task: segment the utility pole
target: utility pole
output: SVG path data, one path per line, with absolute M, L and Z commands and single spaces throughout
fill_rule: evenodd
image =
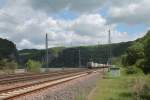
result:
M 79 67 L 81 67 L 81 59 L 80 48 L 79 48 L 78 52 L 79 56 L 78 54 L 79 58 L 79 62 L 77 63 L 79 63 Z
M 48 63 L 49 60 L 48 57 L 48 34 L 46 33 L 45 45 L 46 49 L 46 67 L 48 68 L 49 61 Z
M 108 39 L 109 49 L 109 53 L 108 64 L 110 64 L 111 66 L 112 62 L 111 59 L 112 61 L 112 56 L 111 45 L 111 31 L 109 29 L 108 34 L 109 38 Z

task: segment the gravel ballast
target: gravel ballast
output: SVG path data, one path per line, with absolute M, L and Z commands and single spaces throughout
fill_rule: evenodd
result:
M 102 75 L 101 74 L 97 72 L 97 73 L 90 74 L 83 77 L 78 78 L 61 84 L 56 85 L 52 87 L 47 88 L 27 95 L 16 98 L 14 99 L 17 100 L 87 100 L 88 95 L 92 89 L 96 86 L 96 82 L 98 78 L 99 79 Z

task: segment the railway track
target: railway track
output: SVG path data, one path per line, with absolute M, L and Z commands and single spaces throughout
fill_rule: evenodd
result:
M 0 79 L 8 78 L 9 76 L 9 78 L 12 77 L 22 76 L 36 74 L 34 73 L 19 73 L 17 74 L 2 74 L 0 75 Z
M 9 78 L 20 77 L 27 76 L 36 75 L 40 75 L 50 73 L 61 72 L 63 71 L 50 71 L 52 72 L 48 72 L 34 73 L 25 73 L 11 74 L 1 74 L 0 76 L 0 80 L 3 79 Z M 69 71 L 71 71 L 70 69 Z M 64 71 L 65 71 L 65 70 L 64 69 Z
M 39 74 L 36 73 L 22 74 L 18 76 L 19 75 L 14 76 L 16 75 L 12 75 L 8 77 L 8 76 L 4 78 L 5 77 L 0 78 L 0 85 L 14 83 L 18 82 L 27 81 L 39 79 L 46 78 L 61 74 L 66 73 L 70 73 L 75 72 L 71 70 L 69 71 L 60 71 L 56 72 L 44 73 L 37 73 Z
M 24 85 L 28 86 L 33 84 L 40 83 L 53 80 L 55 77 L 68 74 L 72 73 L 76 73 L 76 71 L 64 71 L 66 72 L 62 71 L 64 72 L 57 72 L 49 74 L 49 76 L 48 77 L 44 77 L 46 76 L 39 78 L 41 79 L 37 78 L 39 79 L 37 80 L 33 78 L 32 77 L 32 81 L 29 80 L 25 82 L 23 82 L 21 81 L 25 79 L 24 78 L 20 80 L 19 79 L 17 80 L 18 79 L 14 80 L 9 80 L 2 82 L 6 84 L 4 85 L 5 87 L 5 88 L 1 88 L 0 91 L 1 94 L 4 90 L 6 91 L 11 89 L 18 88 L 21 86 L 25 86 Z M 13 83 L 16 81 L 20 84 L 14 84 L 16 85 L 12 84 L 8 84 L 11 82 L 12 83 L 11 81 L 15 81 Z M 10 85 L 8 86 L 6 87 L 6 85 Z M 4 84 L 1 85 L 2 87 L 3 85 Z
M 0 100 L 9 100 L 15 98 L 19 96 L 22 96 L 26 94 L 34 92 L 39 90 L 44 89 L 48 87 L 50 87 L 61 83 L 75 79 L 89 74 L 95 71 L 91 70 L 88 70 L 86 71 L 73 72 L 71 73 L 61 74 L 52 78 L 48 80 L 43 81 L 35 83 L 29 84 L 24 85 L 8 89 L 2 90 L 0 92 Z

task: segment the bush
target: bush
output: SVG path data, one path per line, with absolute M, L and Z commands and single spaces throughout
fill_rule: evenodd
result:
M 146 62 L 142 68 L 145 74 L 149 74 L 150 72 L 150 62 Z
M 145 63 L 145 59 L 140 59 L 136 62 L 136 66 L 140 68 L 144 68 L 143 67 Z
M 149 82 L 146 82 L 143 87 L 143 90 L 141 94 L 141 98 L 143 98 L 143 100 L 149 100 L 150 96 L 150 86 Z
M 7 65 L 10 70 L 14 70 L 17 69 L 17 65 L 18 66 L 16 62 L 14 61 L 12 61 L 8 63 L 7 62 L 6 67 Z
M 132 90 L 133 88 L 133 94 L 135 98 L 135 100 L 149 100 L 150 96 L 150 91 L 149 93 L 150 89 L 150 83 L 149 85 L 150 80 L 146 80 L 142 78 L 138 77 L 139 78 L 134 79 L 134 82 Z
M 142 79 L 138 78 L 137 77 L 134 81 L 133 88 L 132 88 L 135 100 L 141 100 L 141 96 L 144 88 L 145 83 Z
M 127 55 L 122 55 L 121 57 L 121 61 L 122 65 L 127 66 Z
M 143 71 L 139 68 L 135 66 L 129 66 L 130 67 L 127 67 L 125 72 L 127 73 L 125 74 L 143 74 Z
M 42 66 L 40 62 L 35 61 L 31 60 L 29 60 L 26 64 L 26 68 L 28 72 L 40 72 L 40 70 L 41 66 Z
M 18 66 L 16 62 L 12 60 L 4 59 L 2 60 L 0 60 L 0 70 L 2 70 L 6 73 L 14 73 L 15 69 L 17 69 L 17 65 Z
M 122 66 L 121 59 L 122 61 L 121 57 L 116 57 L 112 58 L 112 63 L 113 65 Z

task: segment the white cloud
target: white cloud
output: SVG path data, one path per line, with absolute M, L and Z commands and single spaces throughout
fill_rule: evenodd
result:
M 26 39 L 23 39 L 19 42 L 21 43 L 18 43 L 19 48 L 17 49 L 21 49 L 25 47 L 29 49 L 36 48 L 40 49 L 44 48 L 44 45 L 33 44 L 33 43 Z
M 16 43 L 18 48 L 20 49 L 29 48 L 44 48 L 44 43 L 45 33 L 48 33 L 49 39 L 49 47 L 58 46 L 78 45 L 82 45 L 97 44 L 98 42 L 103 43 L 107 43 L 108 41 L 108 37 L 107 39 L 108 34 L 107 30 L 108 30 L 107 22 L 108 20 L 100 15 L 99 13 L 95 12 L 96 11 L 100 8 L 101 8 L 102 2 L 104 0 L 91 0 L 87 2 L 87 1 L 83 0 L 79 1 L 73 0 L 56 0 L 52 1 L 48 0 L 42 1 L 44 0 L 30 0 L 32 1 L 26 0 L 9 0 L 9 2 L 4 6 L 0 10 L 0 37 L 7 38 L 11 40 Z M 125 6 L 118 6 L 124 4 L 113 4 L 112 8 L 109 12 L 113 14 L 114 15 L 110 17 L 115 21 L 120 21 L 115 18 L 125 19 L 124 20 L 129 17 L 123 13 L 122 12 L 122 11 L 127 13 L 129 9 L 130 11 L 130 15 L 135 15 L 135 11 L 138 7 L 139 9 L 139 4 L 135 4 L 129 5 L 128 4 L 127 9 L 123 8 Z M 50 16 L 52 13 L 56 13 L 63 9 L 67 9 L 81 13 L 80 14 L 77 19 L 69 20 L 56 19 Z M 112 30 L 112 41 L 115 42 L 133 40 L 127 32 L 122 33 L 118 32 L 115 28 L 115 24 L 111 24 L 110 27 Z M 134 37 L 138 37 L 140 35 L 138 35 Z
M 90 1 L 84 0 L 79 0 L 81 1 L 77 0 L 37 0 L 39 1 L 35 0 L 28 0 L 29 4 L 31 4 L 32 7 L 37 10 L 41 10 L 52 13 L 58 12 L 65 9 L 80 13 L 91 12 L 96 11 L 102 7 L 105 0 L 88 0 Z
M 70 29 L 76 31 L 74 32 L 83 36 L 85 35 L 86 37 L 86 35 L 91 36 L 97 36 L 105 34 L 104 32 L 106 28 L 106 21 L 105 19 L 100 16 L 102 15 L 96 14 L 90 14 L 86 15 L 82 15 L 77 19 L 74 21 L 73 22 L 73 23 L 70 28 Z
M 112 3 L 114 4 L 111 7 L 110 5 L 109 12 L 109 20 L 114 23 L 114 22 L 118 22 L 132 24 L 142 24 L 140 23 L 150 25 L 150 20 L 149 22 L 150 14 L 150 13 L 148 13 L 150 10 L 150 1 L 148 0 L 130 0 L 130 2 L 124 3 L 119 5 L 117 4 Z M 123 1 L 119 1 L 117 2 L 121 2 Z

